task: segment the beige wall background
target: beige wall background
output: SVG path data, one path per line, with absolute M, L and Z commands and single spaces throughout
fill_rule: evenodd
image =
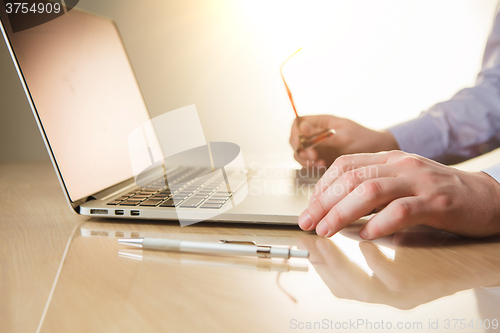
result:
M 295 96 L 299 111 L 303 114 L 326 113 L 349 117 L 373 128 L 383 128 L 413 117 L 436 102 L 450 97 L 459 89 L 474 83 L 497 0 L 407 0 L 352 0 L 346 1 L 238 0 L 184 1 L 80 0 L 79 8 L 113 18 L 118 25 L 151 115 L 155 116 L 191 104 L 197 106 L 207 140 L 236 142 L 241 146 L 246 159 L 286 164 L 292 162 L 292 152 L 288 145 L 289 128 L 294 118 L 278 71 L 281 62 L 299 47 L 304 48 L 286 69 L 286 74 Z M 6 48 L 2 40 L 0 47 L 0 161 L 35 160 L 48 158 L 38 130 Z

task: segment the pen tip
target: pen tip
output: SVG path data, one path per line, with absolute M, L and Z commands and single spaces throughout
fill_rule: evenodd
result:
M 131 239 L 118 239 L 118 243 L 121 244 L 133 246 L 140 247 L 142 248 L 143 243 L 143 239 L 141 238 L 135 238 Z

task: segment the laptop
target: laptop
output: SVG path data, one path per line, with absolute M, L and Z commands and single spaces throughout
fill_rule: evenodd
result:
M 117 28 L 113 20 L 75 9 L 50 21 L 22 31 L 14 32 L 4 9 L 0 11 L 2 32 L 52 162 L 69 205 L 78 214 L 111 218 L 176 220 L 199 221 L 288 224 L 297 224 L 298 216 L 307 206 L 310 193 L 316 180 L 297 177 L 294 172 L 286 172 L 277 177 L 261 171 L 239 175 L 239 183 L 229 188 L 227 184 L 227 175 L 206 167 L 160 163 L 159 168 L 169 175 L 167 182 L 163 179 L 151 179 L 149 183 L 138 184 L 131 167 L 128 143 L 129 134 L 151 119 Z

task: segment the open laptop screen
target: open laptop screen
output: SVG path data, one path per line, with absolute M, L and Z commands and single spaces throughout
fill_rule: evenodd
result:
M 76 201 L 129 178 L 133 176 L 128 154 L 128 135 L 138 126 L 150 118 L 116 27 L 111 20 L 76 10 L 70 12 L 42 25 L 26 30 L 14 33 L 7 28 L 9 38 L 37 112 L 71 200 Z

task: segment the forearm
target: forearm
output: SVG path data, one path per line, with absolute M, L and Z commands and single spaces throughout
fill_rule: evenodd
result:
M 477 156 L 500 146 L 500 14 L 497 9 L 493 26 L 485 50 L 481 72 L 479 74 L 475 86 L 461 90 L 449 100 L 435 105 L 430 109 L 424 112 L 417 118 L 389 129 L 403 151 L 414 153 L 445 163 L 452 163 Z
M 500 90 L 496 87 L 492 87 L 490 82 L 485 82 L 475 87 L 464 89 L 448 101 L 437 104 L 417 118 L 395 126 L 388 129 L 394 136 L 399 145 L 401 150 L 419 155 L 448 164 L 478 156 L 500 146 Z M 496 80 L 500 81 L 500 69 Z

